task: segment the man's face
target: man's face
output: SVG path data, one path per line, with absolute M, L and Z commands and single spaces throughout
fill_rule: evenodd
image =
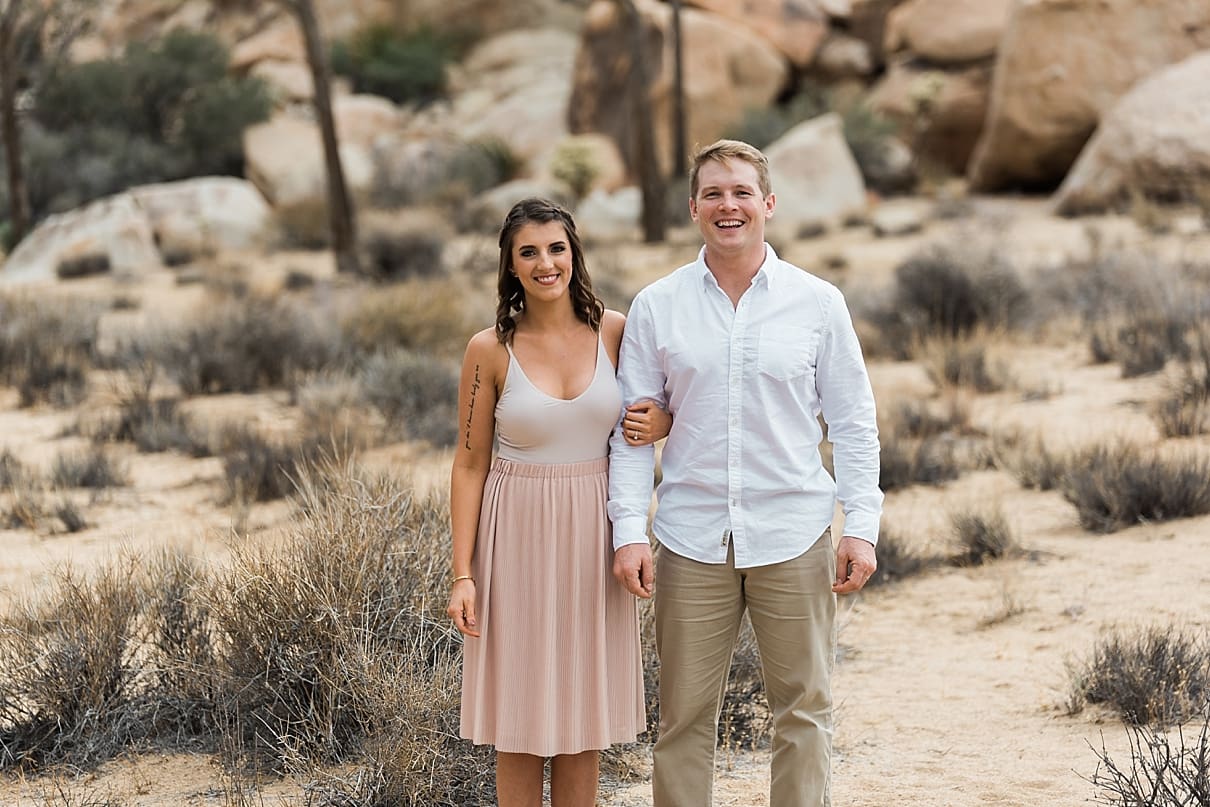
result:
M 690 200 L 690 213 L 702 232 L 708 252 L 721 253 L 742 252 L 757 245 L 763 246 L 765 235 L 765 223 L 772 215 L 775 203 L 774 193 L 762 198 L 756 167 L 747 162 L 735 159 L 722 161 L 711 160 L 702 165 L 698 173 L 699 185 L 697 195 Z

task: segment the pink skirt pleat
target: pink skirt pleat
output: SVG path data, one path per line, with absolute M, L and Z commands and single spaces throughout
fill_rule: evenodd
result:
M 476 610 L 482 637 L 465 640 L 461 710 L 461 736 L 478 744 L 493 744 L 498 751 L 551 756 L 605 748 L 615 743 L 632 742 L 645 727 L 642 673 L 636 599 L 611 577 L 612 549 L 606 506 L 608 460 L 604 458 L 586 462 L 548 465 L 528 464 L 496 459 L 487 478 L 473 566 L 477 589 Z

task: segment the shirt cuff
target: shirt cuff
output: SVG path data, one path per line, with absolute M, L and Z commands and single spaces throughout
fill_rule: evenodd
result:
M 879 535 L 879 518 L 875 516 L 864 516 L 860 514 L 855 513 L 846 515 L 844 525 L 844 535 L 862 539 L 876 546 Z
M 626 545 L 650 542 L 646 533 L 646 524 L 647 520 L 645 516 L 628 516 L 620 519 L 613 524 L 613 547 L 615 551 Z

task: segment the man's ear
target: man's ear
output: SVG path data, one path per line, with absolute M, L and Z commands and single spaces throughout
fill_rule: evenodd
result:
M 773 215 L 776 203 L 776 198 L 774 193 L 770 192 L 764 201 L 765 203 L 765 216 L 766 220 L 770 219 Z
M 695 198 L 690 197 L 688 201 L 689 205 L 689 210 L 692 220 L 696 221 L 698 217 L 697 207 Z

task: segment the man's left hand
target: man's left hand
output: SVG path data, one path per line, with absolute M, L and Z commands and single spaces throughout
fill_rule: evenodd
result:
M 837 594 L 847 594 L 859 591 L 875 572 L 877 565 L 874 546 L 867 541 L 851 536 L 842 536 L 837 549 L 836 579 L 832 587 L 833 592 Z

